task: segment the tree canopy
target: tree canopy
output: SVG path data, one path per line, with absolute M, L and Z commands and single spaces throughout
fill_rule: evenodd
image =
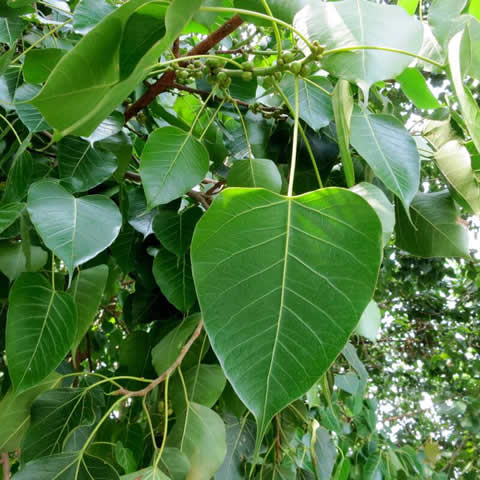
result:
M 287 0 L 0 0 L 0 451 L 4 480 L 330 480 L 475 479 L 479 477 L 480 403 L 479 245 L 480 181 L 480 1 L 476 0 Z

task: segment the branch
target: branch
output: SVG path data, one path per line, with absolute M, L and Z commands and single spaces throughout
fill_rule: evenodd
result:
M 191 190 L 191 191 L 187 193 L 187 195 L 199 204 L 203 206 L 206 210 L 210 207 L 210 203 L 208 198 L 204 193 L 199 191 Z
M 119 395 L 133 397 L 144 397 L 169 377 L 181 364 L 184 358 L 192 346 L 195 341 L 200 335 L 202 331 L 204 324 L 203 320 L 201 320 L 196 329 L 189 340 L 182 349 L 180 354 L 172 365 L 159 377 L 142 390 L 134 391 L 130 391 L 126 389 L 122 388 L 114 392 L 115 395 Z
M 141 110 L 147 106 L 161 93 L 168 89 L 174 83 L 176 76 L 175 71 L 169 71 L 163 75 L 160 79 L 149 88 L 145 94 L 128 108 L 125 114 L 125 123 L 138 114 Z M 205 39 L 192 48 L 187 54 L 187 56 L 200 55 L 208 53 L 212 48 L 238 28 L 244 21 L 237 15 L 235 15 Z M 181 62 L 179 66 L 184 66 L 185 62 Z
M 9 457 L 8 453 L 2 453 L 1 455 L 1 459 L 3 475 L 3 480 L 9 480 L 10 478 L 10 468 Z

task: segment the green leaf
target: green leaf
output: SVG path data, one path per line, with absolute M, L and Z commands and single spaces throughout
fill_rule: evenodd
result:
M 25 208 L 25 204 L 18 202 L 13 202 L 0 206 L 0 234 L 4 231 L 16 221 L 21 215 Z
M 454 33 L 458 32 L 461 27 L 462 20 L 460 15 L 469 0 L 433 0 L 429 9 L 428 21 L 432 28 L 434 34 L 440 45 L 444 48 L 446 47 L 448 42 Z
M 323 427 L 317 424 L 317 427 L 315 431 L 315 442 L 313 448 L 313 452 L 315 468 L 318 480 L 330 480 L 331 478 L 337 455 L 337 450 L 330 433 Z
M 442 173 L 459 197 L 461 204 L 472 210 L 474 214 L 480 214 L 480 185 L 473 170 L 470 155 L 467 149 L 458 142 L 454 140 L 442 146 L 435 154 L 434 158 Z
M 211 409 L 195 403 L 189 403 L 188 408 L 182 416 L 178 418 L 167 440 L 167 445 L 176 446 L 184 453 L 190 461 L 191 467 L 187 478 L 190 480 L 209 480 L 215 474 L 222 464 L 226 455 L 226 440 L 225 427 L 222 419 Z
M 410 214 L 413 224 L 408 219 L 403 208 L 398 204 L 396 210 L 397 222 L 395 230 L 396 234 L 396 242 L 399 247 L 414 255 L 422 257 L 465 257 L 469 255 L 468 240 L 468 231 L 458 222 L 459 214 L 456 206 L 448 191 L 433 193 L 418 193 L 410 206 Z
M 284 21 L 288 23 L 292 23 L 295 14 L 305 6 L 308 2 L 308 0 L 291 0 L 287 1 L 283 0 L 268 0 L 268 4 L 274 17 Z M 258 12 L 266 15 L 267 13 L 261 0 L 235 0 L 234 4 L 236 8 Z M 242 15 L 242 16 L 247 22 L 262 26 L 271 26 L 271 22 L 254 16 Z
M 383 191 L 371 183 L 361 182 L 353 187 L 351 190 L 364 198 L 376 212 L 382 224 L 383 236 L 383 241 L 384 245 L 388 244 L 394 230 L 395 222 L 395 214 L 394 207 L 383 192 Z
M 147 212 L 147 206 L 144 193 L 140 188 L 132 187 L 127 189 L 128 207 L 128 222 L 133 228 L 144 236 L 144 239 L 153 233 L 153 222 L 157 214 L 157 210 L 154 210 Z
M 106 265 L 100 265 L 89 269 L 79 271 L 73 281 L 69 291 L 73 298 L 77 309 L 77 322 L 74 340 L 72 343 L 73 348 L 77 347 L 93 323 L 98 313 L 98 311 L 103 295 L 106 286 L 109 270 Z
M 480 20 L 480 0 L 471 0 L 470 2 L 469 9 L 469 13 L 476 18 L 478 19 L 476 20 Z
M 48 123 L 55 128 L 64 136 L 69 134 L 88 137 L 96 128 L 137 86 L 145 77 L 150 67 L 157 62 L 163 51 L 171 45 L 200 5 L 200 0 L 173 0 L 168 6 L 165 16 L 165 36 L 145 39 L 145 29 L 141 30 L 142 24 L 139 19 L 150 24 L 153 18 L 163 24 L 160 18 L 165 10 L 165 5 L 149 0 L 130 0 L 105 18 L 59 61 L 42 90 L 32 101 L 45 117 Z M 135 32 L 140 30 L 147 44 L 143 42 L 135 43 Z
M 46 81 L 51 72 L 62 57 L 65 55 L 66 51 L 61 49 L 53 48 L 45 48 L 43 49 L 34 49 L 26 54 L 23 69 L 24 78 L 26 82 L 34 84 L 40 84 Z
M 38 109 L 28 103 L 23 103 L 30 101 L 40 90 L 39 86 L 27 84 L 23 84 L 15 90 L 14 101 L 16 105 L 16 110 L 23 124 L 27 127 L 30 132 L 38 132 L 44 130 L 50 130 L 50 127 Z
M 410 15 L 414 15 L 417 9 L 419 2 L 419 0 L 398 0 L 398 5 L 405 9 L 406 12 Z
M 339 148 L 344 168 L 347 186 L 352 187 L 355 183 L 355 176 L 353 164 L 350 152 L 351 121 L 354 105 L 353 95 L 352 95 L 349 82 L 343 80 L 339 80 L 336 85 L 332 97 L 332 102 Z
M 436 109 L 442 107 L 429 88 L 423 75 L 415 68 L 407 68 L 402 74 L 397 76 L 396 78 L 399 82 L 404 93 L 419 109 Z
M 325 77 L 315 76 L 307 78 L 298 78 L 299 92 L 299 106 L 300 118 L 306 122 L 313 130 L 317 130 L 328 125 L 333 118 L 332 102 L 329 95 L 325 91 L 331 90 L 331 84 Z M 280 86 L 288 100 L 290 105 L 295 105 L 295 76 L 291 74 L 286 74 L 280 85 Z
M 122 442 L 117 441 L 115 445 L 115 458 L 117 462 L 123 469 L 126 473 L 130 473 L 135 471 L 137 467 L 137 463 L 135 459 L 131 450 L 123 446 Z
M 354 46 L 377 46 L 398 49 L 418 55 L 422 46 L 423 36 L 423 25 L 415 18 L 410 16 L 400 6 L 381 5 L 365 0 L 346 0 L 335 2 L 312 2 L 296 15 L 295 24 L 307 37 L 311 41 L 315 40 L 325 45 L 327 49 L 348 48 Z M 353 82 L 359 85 L 365 93 L 373 83 L 392 78 L 401 73 L 412 61 L 412 57 L 385 51 L 363 49 L 329 55 L 322 60 L 322 67 L 333 75 Z
M 152 349 L 152 363 L 158 375 L 162 374 L 172 365 L 179 355 L 183 346 L 193 333 L 200 320 L 200 315 L 196 314 L 185 319 L 174 329 L 162 338 L 162 340 Z
M 228 173 L 227 182 L 230 187 L 259 187 L 268 189 L 276 193 L 280 193 L 283 184 L 281 175 L 275 163 L 267 159 L 243 159 L 234 161 L 233 165 Z
M 73 28 L 76 33 L 85 35 L 91 30 L 105 17 L 112 13 L 115 9 L 112 5 L 105 0 L 80 0 L 75 8 L 73 16 Z
M 362 315 L 359 323 L 356 329 L 356 333 L 362 336 L 375 343 L 380 328 L 381 322 L 381 313 L 376 302 L 371 301 L 365 310 Z
M 63 260 L 72 277 L 74 268 L 93 258 L 108 247 L 118 235 L 122 224 L 122 217 L 117 207 L 112 200 L 104 196 L 94 195 L 78 198 L 71 195 L 61 186 L 51 181 L 46 180 L 34 184 L 30 189 L 28 197 L 28 210 L 33 223 L 46 246 Z
M 33 179 L 34 169 L 34 164 L 32 156 L 29 152 L 22 152 L 23 143 L 21 149 L 16 154 L 8 173 L 7 184 L 2 200 L 4 204 L 12 202 L 23 201 L 27 195 L 28 189 Z M 30 141 L 30 135 L 25 139 Z
M 117 160 L 115 156 L 112 152 L 104 151 L 100 151 L 94 148 L 89 142 L 75 137 L 69 136 L 62 139 L 58 144 L 58 151 L 57 158 L 59 166 L 59 172 L 61 181 L 73 192 L 81 192 L 86 191 L 102 183 L 109 178 L 110 178 L 117 168 Z
M 190 462 L 186 456 L 179 449 L 175 448 L 171 448 L 167 447 L 164 450 L 159 464 L 163 472 L 168 475 L 168 478 L 172 480 L 184 480 L 187 476 L 190 469 Z
M 12 283 L 24 272 L 36 272 L 42 269 L 48 261 L 48 254 L 41 248 L 37 246 L 33 246 L 29 247 L 30 259 L 30 264 L 27 265 L 28 261 L 25 254 L 25 246 L 18 242 L 16 243 L 0 242 L 0 271 L 6 275 Z
M 452 82 L 463 116 L 467 128 L 478 151 L 480 151 L 480 110 L 469 89 L 465 87 L 463 73 L 461 69 L 460 53 L 462 40 L 464 32 L 463 31 L 456 34 L 449 43 L 448 48 L 448 59 L 450 66 L 450 70 Z
M 214 350 L 229 380 L 242 400 L 255 415 L 259 427 L 258 438 L 262 438 L 273 415 L 307 391 L 326 370 L 341 350 L 356 325 L 372 294 L 381 257 L 381 225 L 375 213 L 364 199 L 346 190 L 331 188 L 292 198 L 283 197 L 262 189 L 235 189 L 223 191 L 197 225 L 192 245 L 192 258 L 194 278 L 205 326 Z
M 96 143 L 118 134 L 122 130 L 124 123 L 123 115 L 119 111 L 114 111 L 111 115 L 101 122 L 101 123 L 90 136 L 85 138 L 92 146 Z M 114 141 L 106 142 L 101 146 L 113 145 L 118 148 L 119 144 L 123 143 L 124 139 L 121 135 L 115 139 L 111 139 Z M 125 142 L 126 144 L 128 141 L 128 136 Z
M 15 480 L 47 480 L 120 480 L 118 474 L 114 468 L 102 459 L 88 455 L 82 457 L 77 453 L 62 453 L 42 458 L 27 463 L 19 472 L 15 474 Z
M 92 425 L 95 419 L 94 399 L 92 392 L 82 388 L 59 388 L 42 394 L 34 401 L 31 412 L 31 426 L 26 435 L 22 450 L 22 461 L 27 462 L 39 458 L 53 455 L 60 452 L 68 434 L 80 425 Z
M 214 406 L 220 397 L 226 385 L 226 379 L 220 366 L 216 365 L 201 364 L 190 369 L 183 374 L 189 401 L 211 408 Z M 171 393 L 172 403 L 178 415 L 184 410 L 186 406 L 183 385 L 178 375 L 177 376 L 172 380 L 171 387 Z
M 10 17 L 23 15 L 28 13 L 32 13 L 36 10 L 32 7 L 33 0 L 29 0 L 19 1 L 14 2 L 7 0 L 0 0 L 0 17 Z
M 150 467 L 145 469 L 120 477 L 120 480 L 171 480 L 166 476 L 158 469 L 154 469 L 154 467 Z
M 155 217 L 153 223 L 153 230 L 157 238 L 168 251 L 178 256 L 184 256 L 190 247 L 194 229 L 198 221 L 202 215 L 202 209 L 195 207 L 183 209 L 180 213 L 170 209 L 161 209 Z
M 142 153 L 140 168 L 140 172 L 149 210 L 158 205 L 169 203 L 186 193 L 193 187 L 201 182 L 205 177 L 209 167 L 209 155 L 207 150 L 197 139 L 193 137 L 191 132 L 186 132 L 176 127 L 169 126 L 154 131 L 149 137 Z
M 37 384 L 48 376 L 62 361 L 70 349 L 74 337 L 76 317 L 75 306 L 72 299 L 68 294 L 52 290 L 48 281 L 39 273 L 24 273 L 15 283 L 10 292 L 6 337 L 6 349 L 9 372 L 15 391 L 22 392 Z
M 418 190 L 420 177 L 420 159 L 415 142 L 401 122 L 392 116 L 383 114 L 371 114 L 356 107 L 353 114 L 351 126 L 351 142 L 354 147 L 372 169 L 376 176 L 384 183 L 386 187 L 399 197 L 402 202 L 407 208 Z
M 30 424 L 30 410 L 33 402 L 38 395 L 52 388 L 59 380 L 59 374 L 53 373 L 42 382 L 35 386 L 19 394 L 9 390 L 0 402 L 0 451 L 5 452 L 10 452 L 20 448 L 22 444 L 23 437 Z
M 169 302 L 179 310 L 185 313 L 189 311 L 196 301 L 196 296 L 195 289 L 192 277 L 190 259 L 189 255 L 185 255 L 178 257 L 162 247 L 159 247 L 153 263 L 153 275 L 158 286 Z
M 0 18 L 0 43 L 5 43 L 12 47 L 22 34 L 25 27 L 27 25 L 25 21 L 20 18 L 16 17 L 8 18 Z

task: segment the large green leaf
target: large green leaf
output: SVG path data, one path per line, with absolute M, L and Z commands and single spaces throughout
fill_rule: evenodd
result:
M 168 445 L 178 447 L 187 457 L 190 460 L 191 466 L 188 476 L 188 480 L 209 480 L 221 466 L 226 455 L 226 440 L 225 427 L 222 419 L 212 410 L 204 406 L 194 403 L 189 403 L 188 407 L 182 416 L 178 419 L 167 440 Z
M 18 202 L 13 202 L 0 206 L 0 234 L 5 230 L 11 225 L 18 219 L 25 208 L 25 204 Z
M 19 472 L 15 474 L 15 480 L 54 480 L 119 480 L 120 478 L 116 470 L 102 459 L 88 455 L 83 457 L 77 453 L 62 453 L 42 458 L 27 463 Z
M 165 4 L 149 0 L 130 0 L 105 18 L 59 61 L 39 95 L 31 101 L 43 114 L 49 124 L 65 135 L 89 136 L 95 129 L 129 94 L 143 79 L 161 54 L 181 32 L 200 5 L 200 0 L 173 0 L 166 9 Z
M 254 188 L 259 187 L 268 189 L 276 193 L 280 193 L 282 186 L 282 177 L 275 163 L 267 159 L 255 159 L 251 158 L 247 159 L 236 160 L 228 173 L 227 182 L 230 187 L 250 187 Z
M 30 424 L 30 412 L 31 406 L 36 397 L 45 391 L 53 387 L 59 380 L 59 375 L 54 372 L 42 382 L 28 390 L 18 394 L 10 390 L 3 398 L 0 402 L 0 452 L 9 452 L 18 449 L 22 446 L 22 439 Z
M 344 0 L 337 2 L 311 2 L 295 16 L 295 24 L 311 41 L 316 40 L 325 45 L 327 49 L 346 48 L 354 46 L 374 46 L 398 49 L 416 54 L 421 50 L 423 38 L 423 26 L 418 20 L 410 16 L 400 6 L 381 5 L 365 0 Z M 339 53 L 325 57 L 321 66 L 335 76 L 357 83 L 364 90 L 377 81 L 389 79 L 401 73 L 412 62 L 412 57 L 385 51 L 365 49 Z
M 72 299 L 68 294 L 51 289 L 49 282 L 40 274 L 34 273 L 24 273 L 15 283 L 9 294 L 9 306 L 7 319 L 6 348 L 9 372 L 15 391 L 21 392 L 37 384 L 49 375 L 62 361 L 70 349 L 74 337 L 76 317 L 75 306 Z
M 18 278 L 23 272 L 35 272 L 41 270 L 47 262 L 48 258 L 48 254 L 41 248 L 37 246 L 27 246 L 19 242 L 15 243 L 5 242 L 0 242 L 0 271 L 4 273 L 9 279 L 12 282 Z M 28 249 L 29 255 L 29 259 L 25 254 L 25 249 Z
M 351 125 L 351 143 L 357 151 L 369 165 L 377 176 L 394 194 L 398 196 L 407 208 L 418 190 L 420 178 L 420 159 L 415 142 L 401 122 L 392 116 L 383 114 L 371 114 L 357 107 L 353 113 Z
M 459 213 L 455 204 L 448 191 L 433 193 L 418 193 L 410 207 L 411 223 L 408 219 L 403 208 L 398 204 L 396 210 L 397 221 L 395 230 L 396 234 L 396 242 L 399 247 L 414 255 L 422 257 L 464 257 L 469 255 L 469 249 L 468 232 L 459 221 Z
M 160 246 L 155 257 L 153 265 L 153 274 L 158 286 L 169 302 L 182 312 L 188 312 L 195 303 L 196 299 L 195 289 L 192 277 L 190 260 L 189 255 L 183 255 L 179 257 Z
M 112 152 L 96 150 L 88 141 L 70 136 L 61 140 L 58 144 L 58 151 L 57 158 L 61 180 L 71 191 L 76 192 L 86 191 L 102 183 L 109 178 L 110 178 L 117 168 L 117 161 L 115 156 Z
M 331 90 L 331 84 L 325 77 L 313 76 L 313 77 L 298 79 L 299 93 L 299 110 L 300 118 L 306 122 L 313 130 L 317 130 L 328 125 L 333 118 L 333 114 L 332 103 L 330 97 L 325 91 Z M 294 75 L 287 74 L 282 81 L 280 85 L 291 106 L 295 105 L 295 85 L 296 79 Z
M 203 180 L 209 168 L 209 155 L 206 149 L 190 132 L 186 132 L 176 127 L 169 126 L 156 130 L 150 135 L 142 153 L 140 171 L 149 209 L 161 204 L 166 204 L 186 193 L 193 187 Z
M 467 128 L 478 151 L 480 151 L 480 109 L 470 91 L 464 84 L 464 76 L 461 67 L 461 58 L 460 60 L 461 44 L 464 33 L 463 31 L 456 34 L 449 43 L 448 48 L 448 57 L 452 82 L 463 116 Z
M 63 260 L 71 275 L 73 275 L 74 268 L 86 262 L 107 248 L 115 239 L 118 235 L 122 224 L 122 217 L 117 207 L 112 200 L 104 196 L 98 195 L 92 195 L 80 198 L 76 198 L 70 194 L 61 186 L 55 182 L 46 180 L 34 184 L 30 189 L 28 197 L 28 209 L 32 221 L 47 247 Z
M 467 149 L 458 142 L 454 140 L 449 142 L 444 145 L 436 152 L 434 157 L 442 173 L 461 200 L 461 203 L 469 208 L 476 214 L 480 214 L 480 184 L 472 168 L 471 158 Z
M 77 310 L 77 322 L 74 340 L 71 346 L 75 347 L 79 344 L 89 329 L 98 314 L 98 310 L 106 286 L 109 270 L 106 265 L 101 265 L 85 270 L 81 270 L 74 279 L 69 290 L 74 300 Z
M 41 49 L 34 49 L 27 53 L 23 68 L 23 74 L 26 82 L 34 84 L 40 84 L 47 80 L 48 77 L 58 62 L 66 52 L 65 50 L 54 48 L 45 48 Z
M 343 347 L 369 301 L 374 289 L 381 257 L 381 224 L 372 208 L 359 196 L 346 190 L 334 188 L 317 191 L 297 197 L 288 198 L 260 189 L 235 189 L 223 191 L 197 225 L 192 246 L 193 273 L 205 325 L 215 352 L 229 380 L 243 401 L 256 417 L 261 439 L 273 415 L 307 391 L 329 367 Z

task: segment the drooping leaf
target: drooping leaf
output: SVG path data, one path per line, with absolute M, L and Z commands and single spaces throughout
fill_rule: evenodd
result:
M 282 178 L 277 166 L 271 160 L 265 159 L 255 159 L 251 158 L 247 159 L 236 160 L 230 170 L 227 179 L 228 185 L 232 187 L 250 187 L 255 188 L 259 187 L 268 189 L 276 193 L 280 193 L 282 186 Z
M 193 333 L 200 320 L 200 315 L 193 315 L 183 320 L 175 329 L 174 329 L 162 338 L 162 340 L 152 349 L 152 363 L 158 375 L 162 374 L 172 365 L 179 355 L 183 346 Z
M 313 76 L 308 78 L 302 78 L 298 79 L 299 91 L 299 110 L 300 118 L 306 122 L 313 130 L 317 130 L 328 125 L 333 118 L 332 103 L 330 97 L 325 91 L 331 90 L 331 84 L 325 77 Z M 291 106 L 295 106 L 295 75 L 287 74 L 282 81 L 280 85 Z
M 31 426 L 26 435 L 22 450 L 22 458 L 25 463 L 42 457 L 54 455 L 62 450 L 63 444 L 69 433 L 80 425 L 92 425 L 95 418 L 95 406 L 92 392 L 82 388 L 59 388 L 42 394 L 34 401 L 31 412 Z
M 358 108 L 353 112 L 351 127 L 351 142 L 354 147 L 372 169 L 378 178 L 397 196 L 407 208 L 418 190 L 420 178 L 420 158 L 414 141 L 400 121 L 393 116 L 381 114 L 370 114 L 366 111 Z
M 311 2 L 295 16 L 295 26 L 312 41 L 316 40 L 327 47 L 327 50 L 357 46 L 377 46 L 403 50 L 417 55 L 422 46 L 423 36 L 423 29 L 420 22 L 407 14 L 403 8 L 395 5 L 381 5 L 365 0 L 344 0 L 337 2 Z M 361 49 L 348 52 L 341 52 L 326 56 L 322 62 L 322 68 L 336 76 L 356 83 L 365 91 L 369 86 L 378 81 L 389 79 L 401 73 L 413 61 L 410 56 L 385 51 Z
M 461 44 L 464 32 L 463 31 L 456 34 L 449 43 L 448 48 L 448 57 L 453 87 L 461 109 L 466 126 L 478 151 L 480 151 L 480 109 L 477 104 L 470 91 L 464 84 L 464 77 L 461 68 L 460 54 L 461 50 Z
M 350 151 L 351 120 L 354 106 L 353 95 L 352 95 L 349 82 L 343 80 L 339 80 L 336 85 L 332 95 L 332 103 L 340 152 L 347 182 L 347 186 L 352 187 L 355 183 L 355 178 L 353 164 Z
M 207 407 L 194 403 L 189 403 L 188 407 L 182 416 L 178 419 L 167 440 L 167 445 L 178 447 L 187 457 L 190 461 L 191 465 L 187 479 L 191 480 L 209 480 L 215 474 L 222 464 L 226 455 L 226 436 L 224 423 L 217 413 Z
M 11 225 L 18 219 L 25 208 L 25 204 L 20 202 L 13 202 L 0 206 L 0 234 L 5 230 Z
M 155 257 L 153 265 L 153 274 L 158 286 L 169 302 L 182 312 L 188 312 L 195 303 L 196 299 L 195 289 L 192 277 L 190 259 L 189 255 L 185 255 L 178 257 L 162 247 L 160 247 Z
M 262 189 L 235 189 L 223 191 L 197 225 L 192 246 L 193 273 L 202 313 L 212 346 L 229 380 L 243 401 L 256 417 L 261 439 L 274 414 L 307 391 L 335 359 L 356 325 L 373 292 L 381 254 L 381 225 L 375 213 L 365 201 L 357 195 L 342 189 L 325 189 L 294 198 L 283 197 Z M 356 266 L 353 274 L 352 261 Z
M 78 453 L 62 453 L 55 455 L 34 460 L 26 464 L 15 476 L 15 480 L 30 480 L 34 478 L 37 480 L 93 480 L 119 480 L 120 478 L 116 470 L 102 459 L 88 455 L 82 457 Z
M 209 165 L 209 155 L 206 149 L 190 132 L 186 132 L 176 127 L 169 126 L 156 130 L 150 135 L 142 153 L 140 169 L 140 173 L 149 209 L 159 205 L 168 203 L 186 193 L 205 178 Z
M 42 269 L 48 261 L 48 254 L 41 247 L 35 246 L 26 247 L 20 242 L 14 243 L 4 242 L 0 242 L 0 271 L 2 272 L 8 277 L 11 282 L 15 281 L 23 272 L 36 272 Z M 29 259 L 26 257 L 24 248 L 29 248 Z
M 436 152 L 434 157 L 441 171 L 460 199 L 462 204 L 473 211 L 476 215 L 480 213 L 480 185 L 472 168 L 471 158 L 467 149 L 458 142 L 454 140 L 449 142 L 444 145 Z
M 10 390 L 0 401 L 0 451 L 5 452 L 10 452 L 20 448 L 22 444 L 22 439 L 30 424 L 30 412 L 31 406 L 36 397 L 45 391 L 53 387 L 59 380 L 59 374 L 53 373 L 42 382 L 35 386 L 19 394 Z
M 153 229 L 156 236 L 165 248 L 170 252 L 178 256 L 185 255 L 190 247 L 194 229 L 198 221 L 202 215 L 202 210 L 196 207 L 192 207 L 179 212 L 169 209 L 161 209 L 155 217 L 153 223 Z
M 75 32 L 85 35 L 91 30 L 105 17 L 112 13 L 115 9 L 112 5 L 105 0 L 80 0 L 75 8 L 73 16 L 73 28 Z
M 46 81 L 51 72 L 60 59 L 61 59 L 66 52 L 65 50 L 54 48 L 44 48 L 42 49 L 34 49 L 27 53 L 23 68 L 23 74 L 26 82 L 33 84 L 40 84 Z
M 76 305 L 77 311 L 77 320 L 75 336 L 71 346 L 75 348 L 81 341 L 89 329 L 96 317 L 106 285 L 109 271 L 107 265 L 100 265 L 89 269 L 79 271 L 73 281 L 69 290 Z
M 380 311 L 376 302 L 371 301 L 363 313 L 360 320 L 359 324 L 358 324 L 355 332 L 362 336 L 375 343 L 378 332 L 380 328 L 381 320 L 381 315 Z
M 397 245 L 412 254 L 423 257 L 461 257 L 468 256 L 468 234 L 466 229 L 459 221 L 459 213 L 455 204 L 448 191 L 433 193 L 418 193 L 410 206 L 410 214 L 413 224 L 409 221 L 401 205 L 396 206 L 397 223 L 395 228 Z
M 34 184 L 30 189 L 28 197 L 28 210 L 33 223 L 43 240 L 46 246 L 62 259 L 72 276 L 74 268 L 86 262 L 107 248 L 115 239 L 118 235 L 122 224 L 122 218 L 116 205 L 109 198 L 99 195 L 93 195 L 77 198 L 68 193 L 63 187 L 56 183 L 46 180 Z
M 394 207 L 383 192 L 379 188 L 372 184 L 365 182 L 361 182 L 353 187 L 351 190 L 364 198 L 376 212 L 382 224 L 384 246 L 388 243 L 394 230 L 395 222 L 395 214 Z
M 9 372 L 15 391 L 22 392 L 42 381 L 59 365 L 69 351 L 74 337 L 76 317 L 76 310 L 72 298 L 67 294 L 53 290 L 46 279 L 39 273 L 24 273 L 15 283 L 10 292 L 8 314 L 7 318 L 6 349 L 8 360 Z
M 58 151 L 57 158 L 60 176 L 62 182 L 71 192 L 81 192 L 86 191 L 102 183 L 109 178 L 110 178 L 117 168 L 117 161 L 115 155 L 111 152 L 97 150 L 88 142 L 79 138 L 69 136 L 62 139 L 58 144 Z
M 423 75 L 415 68 L 407 68 L 402 74 L 396 77 L 399 82 L 404 93 L 419 109 L 436 109 L 442 107 L 429 88 Z

